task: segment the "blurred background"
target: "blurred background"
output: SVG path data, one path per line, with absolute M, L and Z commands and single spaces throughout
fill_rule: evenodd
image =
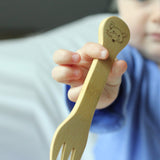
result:
M 0 0 L 0 39 L 10 38 L 15 37 L 17 37 L 31 33 L 45 31 L 51 29 L 78 19 L 89 15 L 100 13 L 113 12 L 111 13 L 116 12 L 116 9 L 113 3 L 113 0 L 59 0 Z
M 51 74 L 52 68 L 56 66 L 53 61 L 52 58 L 54 51 L 61 48 L 75 51 L 84 45 L 87 41 L 97 42 L 98 29 L 100 21 L 107 17 L 109 13 L 116 13 L 116 8 L 113 0 L 81 0 L 77 1 L 73 0 L 0 0 L 0 160 L 49 160 L 49 153 L 51 140 L 55 130 L 60 123 L 67 117 L 69 113 L 66 106 L 64 98 L 64 85 L 58 83 L 52 79 Z M 90 133 L 89 139 L 87 145 L 83 158 L 83 160 L 93 160 L 93 149 L 97 135 Z

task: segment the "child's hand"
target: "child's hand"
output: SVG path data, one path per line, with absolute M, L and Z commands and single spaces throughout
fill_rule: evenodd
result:
M 57 50 L 54 54 L 53 58 L 54 62 L 58 64 L 58 66 L 53 69 L 52 74 L 53 78 L 57 81 L 63 83 L 68 84 L 72 87 L 71 88 L 68 93 L 68 96 L 70 100 L 75 102 L 77 99 L 84 81 L 87 74 L 90 66 L 94 58 L 103 59 L 107 59 L 107 58 L 109 54 L 107 50 L 101 45 L 96 43 L 87 43 L 80 49 L 76 52 L 74 52 L 66 50 Z M 125 61 L 121 60 L 115 60 L 115 61 L 108 77 L 108 80 L 106 84 L 103 92 L 96 108 L 99 109 L 104 108 L 110 105 L 117 97 L 121 81 L 121 77 L 126 70 L 127 68 L 127 64 Z

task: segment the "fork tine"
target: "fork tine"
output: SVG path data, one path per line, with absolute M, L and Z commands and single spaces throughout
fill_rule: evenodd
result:
M 71 150 L 69 146 L 65 143 L 64 142 L 61 156 L 61 160 L 68 160 L 68 158 L 70 154 Z
M 56 160 L 59 152 L 62 145 L 62 143 L 60 143 L 56 138 L 55 141 L 52 141 L 50 152 L 50 160 Z
M 78 152 L 76 149 L 72 149 L 71 158 L 71 160 L 80 160 L 83 152 L 82 153 L 79 149 Z

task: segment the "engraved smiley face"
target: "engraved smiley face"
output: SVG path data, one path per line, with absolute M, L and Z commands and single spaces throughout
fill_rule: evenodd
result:
M 112 38 L 112 42 L 115 42 L 122 43 L 124 39 L 126 36 L 126 34 L 122 32 L 121 31 L 117 26 L 115 26 L 114 22 L 110 21 L 112 22 L 110 23 L 109 27 L 106 32 L 108 36 Z

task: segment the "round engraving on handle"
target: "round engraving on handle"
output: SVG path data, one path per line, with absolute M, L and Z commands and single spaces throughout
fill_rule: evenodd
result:
M 113 21 L 111 21 L 108 28 L 107 28 L 106 32 L 109 37 L 111 37 L 113 43 L 114 42 L 123 43 L 125 36 L 126 38 L 126 33 L 122 32 L 115 24 Z

